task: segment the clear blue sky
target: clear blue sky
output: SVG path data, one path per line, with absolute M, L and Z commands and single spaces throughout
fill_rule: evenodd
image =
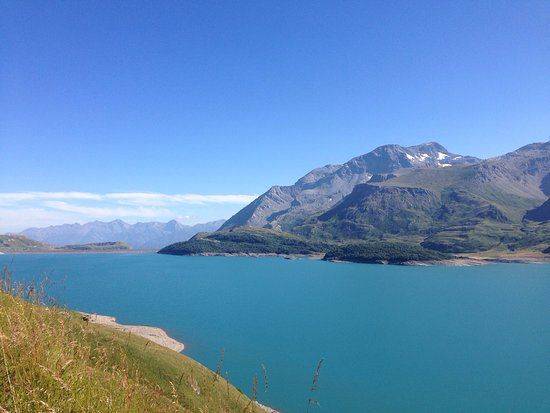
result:
M 259 194 L 274 184 L 289 184 L 317 165 L 342 162 L 384 143 L 414 144 L 435 139 L 453 151 L 486 157 L 506 152 L 533 141 L 549 139 L 550 131 L 550 1 L 431 2 L 347 1 L 296 2 L 292 1 L 208 2 L 0 1 L 0 153 L 0 192 L 52 191 L 81 191 L 100 194 L 116 192 L 155 192 L 167 194 Z M 218 215 L 226 215 L 240 207 L 233 204 Z M 215 217 L 215 209 L 203 217 Z

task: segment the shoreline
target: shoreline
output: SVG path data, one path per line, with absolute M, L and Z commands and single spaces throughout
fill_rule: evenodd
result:
M 91 323 L 109 327 L 121 331 L 130 333 L 142 337 L 163 347 L 167 348 L 180 354 L 185 348 L 184 344 L 172 338 L 162 329 L 157 327 L 134 325 L 125 325 L 116 322 L 116 318 L 114 317 L 83 312 L 77 312 L 82 315 L 85 320 Z M 254 401 L 255 405 L 267 413 L 280 413 L 280 412 L 255 400 Z
M 473 255 L 478 253 L 472 253 L 472 255 L 456 255 L 446 259 L 440 260 L 414 261 L 392 262 L 386 261 L 368 262 L 364 262 L 344 260 L 324 260 L 324 253 L 312 254 L 289 254 L 267 253 L 205 253 L 183 254 L 167 254 L 152 250 L 97 251 L 41 250 L 43 251 L 22 251 L 12 252 L 0 251 L 0 255 L 65 254 L 141 254 L 154 253 L 162 255 L 183 256 L 222 257 L 275 258 L 280 258 L 288 260 L 304 259 L 325 261 L 333 263 L 355 263 L 389 265 L 416 266 L 474 266 L 494 264 L 550 264 L 550 254 L 542 255 L 538 254 L 530 255 L 497 255 L 493 256 L 487 255 Z
M 136 325 L 126 325 L 117 323 L 115 317 L 82 312 L 79 312 L 86 321 L 96 324 L 110 327 L 120 331 L 128 332 L 146 339 L 159 345 L 179 353 L 183 351 L 185 347 L 184 344 L 172 338 L 161 328 L 155 327 Z
M 0 251 L 0 254 L 7 255 L 42 254 L 132 254 L 155 253 L 157 250 L 107 250 L 103 251 L 97 250 L 63 250 L 45 250 L 23 251 Z
M 281 258 L 289 260 L 299 259 L 303 259 L 322 260 L 324 256 L 324 253 L 314 254 L 289 254 L 267 253 L 209 253 L 183 254 L 168 254 L 156 252 L 161 255 L 186 256 L 193 256 L 216 257 L 238 257 L 261 258 L 265 258 L 270 257 Z
M 458 255 L 442 260 L 412 261 L 397 262 L 395 263 L 387 261 L 367 262 L 360 262 L 344 260 L 324 260 L 324 254 L 288 254 L 266 253 L 197 253 L 195 254 L 162 254 L 160 255 L 214 257 L 237 257 L 260 258 L 274 257 L 289 260 L 301 259 L 320 260 L 335 263 L 357 263 L 387 265 L 418 266 L 476 266 L 502 263 L 509 264 L 550 264 L 550 256 L 534 255 L 489 256 L 475 255 Z
M 455 258 L 452 258 L 439 261 L 407 261 L 396 265 L 413 266 L 480 266 L 494 264 L 550 264 L 550 258 L 485 258 L 463 257 L 459 257 Z

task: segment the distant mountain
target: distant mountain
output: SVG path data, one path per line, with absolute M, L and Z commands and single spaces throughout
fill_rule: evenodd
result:
M 251 246 L 258 240 L 262 245 L 261 252 L 269 252 L 270 246 L 275 246 L 306 243 L 317 251 L 331 252 L 336 244 L 369 242 L 369 252 L 379 242 L 393 243 L 403 242 L 446 253 L 480 252 L 492 249 L 510 251 L 529 249 L 540 252 L 550 247 L 550 142 L 534 143 L 504 155 L 485 160 L 453 154 L 437 143 L 430 143 L 405 148 L 397 145 L 386 145 L 341 165 L 330 165 L 313 170 L 291 186 L 273 187 L 229 219 L 216 234 L 205 236 L 199 234 L 191 240 L 164 250 L 172 253 L 197 251 L 201 253 L 233 251 L 256 253 L 258 249 Z M 299 242 L 285 236 L 285 232 L 300 237 Z M 272 231 L 258 233 L 256 228 Z M 386 251 L 396 250 L 393 246 Z
M 297 224 L 313 214 L 325 211 L 338 203 L 354 189 L 356 185 L 371 182 L 381 182 L 414 169 L 441 169 L 456 166 L 472 165 L 481 161 L 476 157 L 453 154 L 436 142 L 430 142 L 406 148 L 398 145 L 383 145 L 366 154 L 356 157 L 341 165 L 328 165 L 313 170 L 290 186 L 274 186 L 224 223 L 222 229 L 242 226 L 265 227 L 289 231 Z
M 174 220 L 165 223 L 157 222 L 150 222 L 129 224 L 121 220 L 117 220 L 109 222 L 96 221 L 83 224 L 67 224 L 38 228 L 29 228 L 20 233 L 33 240 L 60 246 L 71 244 L 79 244 L 113 242 L 120 241 L 128 244 L 134 249 L 157 249 L 176 242 L 187 240 L 197 233 L 216 231 L 225 221 L 221 220 L 191 226 L 182 224 Z

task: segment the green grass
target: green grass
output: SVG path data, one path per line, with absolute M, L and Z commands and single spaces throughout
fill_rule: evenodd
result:
M 190 358 L 157 345 L 143 338 L 86 322 L 76 313 L 59 308 L 39 305 L 37 295 L 33 290 L 15 289 L 8 283 L 0 281 L 3 288 L 0 292 L 0 412 L 26 413 L 31 412 L 240 412 L 263 412 L 247 397 L 223 378 Z

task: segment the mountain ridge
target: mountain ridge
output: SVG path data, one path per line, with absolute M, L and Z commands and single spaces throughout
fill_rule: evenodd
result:
M 174 219 L 165 223 L 159 222 L 140 222 L 132 224 L 117 219 L 109 222 L 94 221 L 83 224 L 78 223 L 55 225 L 39 228 L 29 228 L 19 233 L 34 240 L 58 246 L 62 246 L 70 244 L 80 244 L 121 241 L 126 243 L 135 249 L 157 249 L 175 242 L 187 240 L 197 233 L 202 232 L 208 232 L 216 230 L 223 224 L 224 220 L 220 220 L 192 225 L 184 225 Z
M 541 222 L 545 222 L 544 203 L 547 197 L 543 191 L 543 183 L 550 174 L 550 144 L 546 142 L 527 145 L 515 151 L 470 165 L 458 165 L 453 167 L 416 169 L 390 178 L 382 182 L 360 184 L 338 203 L 318 216 L 312 216 L 307 221 L 292 228 L 292 232 L 307 236 L 318 236 L 341 239 L 386 236 L 426 237 L 424 244 L 450 252 L 473 252 L 479 248 L 490 248 L 502 243 L 520 242 L 529 218 L 535 216 Z M 447 242 L 441 244 L 438 239 L 450 237 L 462 247 L 455 248 Z M 545 240 L 543 227 L 537 239 Z
M 341 165 L 327 165 L 312 170 L 289 186 L 274 186 L 225 222 L 221 229 L 227 229 L 237 226 L 268 226 L 276 229 L 287 230 L 298 220 L 305 216 L 328 209 L 350 193 L 357 184 L 366 183 L 375 176 L 383 180 L 387 174 L 400 174 L 404 170 L 422 168 L 443 168 L 456 165 L 468 165 L 480 162 L 482 160 L 471 156 L 452 153 L 437 142 L 428 142 L 407 147 L 395 144 L 382 145 L 367 153 L 353 158 Z

